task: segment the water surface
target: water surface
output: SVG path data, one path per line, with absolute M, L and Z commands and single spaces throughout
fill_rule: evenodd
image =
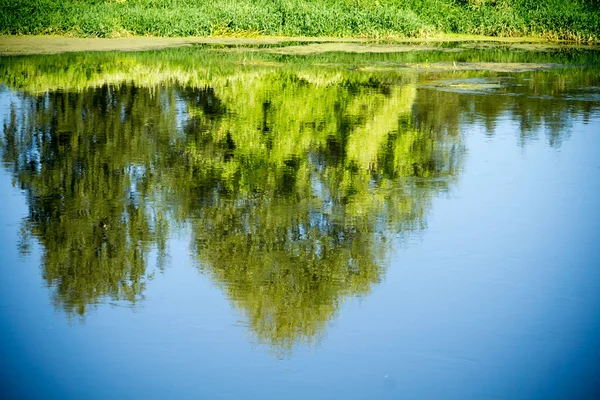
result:
M 0 388 L 7 398 L 282 398 L 591 399 L 599 396 L 600 322 L 600 253 L 595 241 L 600 227 L 600 66 L 597 52 L 581 50 L 513 51 L 446 45 L 418 52 L 357 54 L 336 52 L 300 55 L 211 46 L 138 53 L 92 53 L 0 58 L 1 173 L 0 244 Z

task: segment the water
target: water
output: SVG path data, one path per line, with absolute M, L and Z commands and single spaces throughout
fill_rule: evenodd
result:
M 299 56 L 238 49 L 201 47 L 141 53 L 93 53 L 0 59 L 0 114 L 2 118 L 0 192 L 0 389 L 6 398 L 161 398 L 536 399 L 591 399 L 600 397 L 600 251 L 596 243 L 600 225 L 600 72 L 597 53 L 584 51 L 526 52 L 456 49 L 397 54 L 318 54 Z

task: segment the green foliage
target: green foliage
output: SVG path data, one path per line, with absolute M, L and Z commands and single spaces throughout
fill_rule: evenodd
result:
M 423 36 L 442 33 L 475 34 L 498 36 L 517 36 L 532 35 L 583 41 L 597 41 L 600 37 L 600 11 L 596 0 L 551 0 L 542 2 L 531 0 L 394 0 L 365 1 L 361 0 L 218 0 L 209 2 L 198 0 L 113 0 L 97 1 L 21 0 L 17 2 L 10 0 L 0 0 L 0 34 L 27 34 L 60 33 L 82 36 L 115 37 L 126 35 L 180 36 L 199 35 L 244 35 L 255 34 L 301 36 L 384 37 L 391 36 Z

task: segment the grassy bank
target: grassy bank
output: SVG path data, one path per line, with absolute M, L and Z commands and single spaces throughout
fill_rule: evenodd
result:
M 499 36 L 538 36 L 587 42 L 600 40 L 600 0 L 326 0 L 181 0 L 0 0 L 0 34 L 65 34 L 84 37 L 116 37 L 132 35 L 146 35 L 172 37 L 183 36 L 250 35 L 321 36 L 350 37 L 380 37 L 399 36 L 420 37 L 448 33 Z

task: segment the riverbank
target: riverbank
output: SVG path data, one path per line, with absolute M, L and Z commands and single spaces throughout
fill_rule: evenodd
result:
M 266 36 L 251 38 L 205 37 L 162 38 L 154 37 L 102 38 L 78 38 L 56 35 L 39 35 L 35 36 L 0 36 L 0 56 L 44 54 L 90 51 L 134 51 L 155 50 L 204 44 L 208 45 L 237 46 L 274 51 L 287 54 L 300 54 L 330 52 L 334 51 L 360 53 L 430 50 L 445 43 L 470 43 L 470 47 L 488 47 L 492 46 L 509 47 L 520 50 L 532 50 L 539 51 L 569 48 L 580 48 L 600 51 L 600 46 L 594 45 L 555 41 L 539 38 L 507 38 L 459 35 L 444 35 L 426 38 L 399 38 L 384 40 L 376 40 L 360 38 L 355 39 L 323 37 L 288 37 Z
M 135 36 L 176 37 L 238 36 L 339 37 L 359 37 L 376 39 L 400 37 L 426 38 L 443 34 L 462 34 L 507 37 L 533 36 L 559 40 L 571 40 L 579 42 L 598 42 L 600 38 L 600 0 L 549 0 L 542 2 L 527 0 L 379 0 L 375 2 L 364 0 L 216 0 L 209 2 L 198 0 L 84 0 L 74 1 L 52 0 L 0 0 L 0 34 L 19 35 L 58 34 L 79 37 L 96 37 L 111 38 Z

